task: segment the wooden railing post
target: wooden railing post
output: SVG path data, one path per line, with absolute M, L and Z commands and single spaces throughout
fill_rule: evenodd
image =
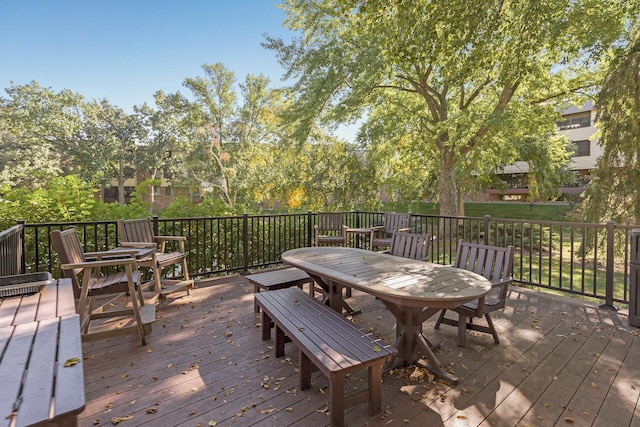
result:
M 599 306 L 602 308 L 617 311 L 619 308 L 613 305 L 614 291 L 614 261 L 615 229 L 615 221 L 609 221 L 606 225 L 606 278 L 605 303 Z
M 25 232 L 25 228 L 26 220 L 17 220 L 17 224 L 21 226 L 20 235 L 20 242 L 21 246 L 20 251 L 21 251 L 20 258 L 20 274 L 26 274 L 26 253 Z
M 155 214 L 152 218 L 152 224 L 154 235 L 156 236 L 160 235 L 159 230 L 159 217 L 156 215 Z

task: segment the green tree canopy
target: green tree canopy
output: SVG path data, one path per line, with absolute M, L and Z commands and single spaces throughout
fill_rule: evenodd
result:
M 582 206 L 586 220 L 593 222 L 614 221 L 627 224 L 640 224 L 640 45 L 640 31 L 637 20 L 631 28 L 628 41 L 614 49 L 607 77 L 597 99 L 597 126 L 600 130 L 600 143 L 604 149 L 598 160 L 592 180 L 587 188 Z
M 439 170 L 419 179 L 423 181 L 422 188 L 430 188 L 436 176 L 441 214 L 458 215 L 459 176 L 467 176 L 481 167 L 493 170 L 518 158 L 507 146 L 531 140 L 541 117 L 546 119 L 546 130 L 556 121 L 558 111 L 566 102 L 592 91 L 599 81 L 598 64 L 602 50 L 616 40 L 625 21 L 628 2 L 621 0 L 562 0 L 549 2 L 464 0 L 441 1 L 419 0 L 409 2 L 398 0 L 288 0 L 281 5 L 287 14 L 286 26 L 302 35 L 289 44 L 269 36 L 264 45 L 276 51 L 289 77 L 295 79 L 293 89 L 297 96 L 287 116 L 297 124 L 297 138 L 305 138 L 316 124 L 348 123 L 366 116 L 368 110 L 372 120 L 381 120 L 377 109 L 397 104 L 394 123 L 398 128 L 394 145 L 404 138 L 403 146 L 411 146 L 413 156 L 432 164 L 435 155 Z M 382 135 L 369 132 L 369 144 L 380 143 Z M 412 184 L 417 192 L 421 185 Z

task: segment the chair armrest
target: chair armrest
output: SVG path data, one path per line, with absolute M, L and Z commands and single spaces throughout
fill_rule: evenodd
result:
M 135 257 L 138 251 L 134 249 L 129 250 L 125 249 L 114 250 L 93 252 L 88 252 L 84 254 L 87 261 L 101 260 L 106 259 L 118 259 Z
M 159 241 L 186 241 L 186 237 L 184 236 L 155 236 L 155 239 Z
M 122 242 L 121 246 L 123 247 L 140 248 L 157 248 L 157 244 L 156 243 L 144 242 Z
M 116 259 L 112 259 L 95 261 L 89 261 L 78 263 L 61 264 L 61 269 L 66 270 L 70 269 L 87 268 L 114 266 L 126 265 L 131 264 L 135 265 L 136 261 L 135 258 L 120 258 Z
M 396 231 L 403 232 L 410 232 L 411 230 L 411 228 L 399 228 L 401 229 L 397 229 Z
M 384 228 L 384 226 L 372 226 L 374 227 L 369 227 L 369 228 L 372 232 L 375 231 L 383 230 Z

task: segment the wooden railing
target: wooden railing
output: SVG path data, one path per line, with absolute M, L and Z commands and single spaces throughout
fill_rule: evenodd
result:
M 629 240 L 632 227 L 612 223 L 602 224 L 519 220 L 484 217 L 454 217 L 413 214 L 412 231 L 419 233 L 429 233 L 433 239 L 428 258 L 435 263 L 453 264 L 458 240 L 515 247 L 514 279 L 522 285 L 538 287 L 595 299 L 607 308 L 615 308 L 615 304 L 627 304 L 629 300 Z M 181 235 L 187 237 L 186 248 L 190 274 L 196 279 L 231 272 L 245 272 L 279 264 L 281 253 L 286 250 L 313 245 L 313 230 L 316 220 L 316 213 L 248 215 L 215 217 L 160 219 L 153 217 L 156 235 Z M 77 228 L 86 251 L 107 250 L 119 245 L 119 238 L 115 220 L 77 223 L 26 224 L 24 232 L 25 251 L 23 261 L 27 271 L 51 271 L 59 278 L 59 266 L 49 238 L 49 231 L 73 226 Z M 345 225 L 358 228 L 383 224 L 384 212 L 354 212 L 343 213 Z M 367 238 L 359 234 L 349 234 L 348 246 L 368 248 Z
M 16 275 L 24 273 L 25 268 L 24 263 L 25 258 L 24 255 L 23 234 L 24 226 L 20 224 L 0 232 L 0 276 L 7 276 Z

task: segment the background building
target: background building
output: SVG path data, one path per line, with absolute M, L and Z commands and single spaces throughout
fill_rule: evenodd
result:
M 570 107 L 562 113 L 563 120 L 558 123 L 558 131 L 561 135 L 565 135 L 573 143 L 575 151 L 570 164 L 570 168 L 575 174 L 576 178 L 575 182 L 560 188 L 561 197 L 578 194 L 584 190 L 591 179 L 591 172 L 595 167 L 597 159 L 603 152 L 598 139 L 589 139 L 597 132 L 594 125 L 595 115 L 595 109 L 592 102 L 588 101 L 582 108 Z M 516 162 L 515 164 L 506 166 L 498 176 L 507 186 L 503 189 L 487 189 L 485 200 L 505 200 L 528 201 L 528 179 L 529 165 L 525 162 Z

